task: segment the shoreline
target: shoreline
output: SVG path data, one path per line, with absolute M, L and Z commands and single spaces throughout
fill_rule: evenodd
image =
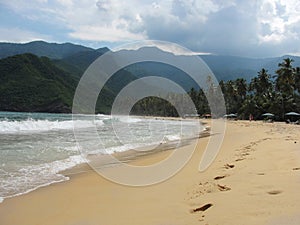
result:
M 155 154 L 156 153 L 166 151 L 166 157 L 170 154 L 172 154 L 167 151 L 171 151 L 179 147 L 177 143 L 181 146 L 189 145 L 191 140 L 198 137 L 173 141 L 168 141 L 157 146 L 153 150 L 152 145 L 144 147 L 140 147 L 134 150 L 130 149 L 124 150 L 126 151 L 115 152 L 111 154 L 92 154 L 88 156 L 87 161 L 97 161 L 102 167 L 118 166 L 118 164 L 114 165 L 110 163 L 111 159 L 111 155 L 122 163 L 127 163 L 130 161 L 134 161 L 142 157 Z M 46 187 L 60 183 L 68 182 L 70 179 L 78 174 L 91 171 L 93 169 L 88 162 L 81 162 L 76 165 L 66 169 L 62 170 L 57 173 L 59 175 L 63 175 L 65 179 L 55 181 L 55 180 L 42 184 L 25 191 L 25 192 L 14 194 L 0 199 L 0 205 L 8 199 L 9 199 L 29 194 L 42 188 L 46 188 Z M 181 118 L 165 117 L 133 116 L 135 118 L 162 120 L 179 121 L 184 120 Z M 207 136 L 209 131 L 206 126 L 201 123 L 204 129 L 200 132 L 199 137 Z M 152 150 L 145 150 L 150 147 Z
M 111 154 L 92 154 L 87 160 L 97 162 L 101 165 L 100 166 L 109 168 L 115 166 L 122 166 L 123 163 L 131 165 L 142 159 L 146 157 L 150 157 L 156 154 L 161 154 L 160 161 L 168 157 L 175 149 L 179 149 L 187 146 L 191 146 L 193 141 L 210 136 L 210 127 L 204 125 L 211 123 L 208 121 L 204 122 L 200 121 L 203 127 L 203 129 L 197 137 L 182 139 L 178 141 L 171 141 L 162 143 L 154 148 L 152 145 L 135 149 L 134 150 L 130 149 L 124 151 L 118 152 Z M 78 174 L 92 171 L 93 169 L 89 162 L 81 163 L 71 168 L 64 170 L 59 173 L 70 178 Z M 168 117 L 164 118 L 156 117 L 148 117 L 152 119 L 156 119 L 175 120 Z M 111 157 L 116 159 L 121 163 L 113 164 L 111 163 Z M 151 150 L 147 150 L 150 146 Z
M 71 180 L 44 187 L 24 195 L 8 199 L 0 204 L 0 223 L 4 225 L 15 224 L 71 224 L 128 224 L 132 225 L 145 224 L 176 224 L 180 225 L 193 224 L 261 224 L 274 225 L 277 218 L 289 220 L 297 216 L 300 205 L 300 197 L 298 193 L 300 186 L 300 139 L 300 131 L 297 126 L 283 123 L 266 123 L 254 121 L 227 121 L 227 128 L 224 141 L 217 157 L 211 166 L 205 172 L 199 173 L 198 168 L 201 156 L 210 137 L 205 137 L 198 139 L 196 150 L 187 165 L 180 171 L 164 182 L 146 187 L 130 187 L 114 183 L 105 179 L 86 166 L 84 173 L 77 173 L 70 176 Z M 168 151 L 159 151 L 133 159 L 130 163 L 134 165 L 147 165 L 160 160 L 168 155 Z M 115 173 L 122 174 L 122 166 L 106 168 Z M 189 145 L 180 147 L 180 150 L 187 150 Z

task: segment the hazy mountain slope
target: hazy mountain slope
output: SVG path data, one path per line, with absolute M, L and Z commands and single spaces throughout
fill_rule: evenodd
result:
M 218 80 L 228 80 L 232 79 L 233 80 L 239 78 L 244 78 L 249 81 L 263 68 L 267 69 L 271 75 L 275 75 L 275 72 L 278 68 L 278 63 L 282 62 L 284 58 L 292 58 L 294 61 L 293 66 L 300 66 L 300 57 L 294 56 L 288 56 L 290 55 L 280 57 L 268 58 L 249 58 L 230 56 L 205 55 L 204 55 L 200 56 L 203 60 L 210 68 L 216 76 Z
M 69 56 L 76 53 L 86 51 L 94 51 L 94 49 L 70 43 L 59 44 L 53 43 L 49 43 L 42 41 L 33 41 L 35 42 L 24 43 L 26 44 L 8 43 L 0 43 L 0 58 L 4 58 L 10 56 L 12 56 L 18 54 L 30 53 L 34 54 L 38 56 L 45 56 L 54 59 L 61 59 Z
M 107 48 L 101 48 L 96 50 L 90 51 L 81 51 L 63 58 L 61 60 L 63 63 L 71 65 L 77 69 L 82 75 L 91 63 L 92 63 L 99 57 L 105 53 L 109 51 L 109 49 Z

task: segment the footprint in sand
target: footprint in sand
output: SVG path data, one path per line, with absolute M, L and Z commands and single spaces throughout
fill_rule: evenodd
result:
M 228 176 L 229 175 L 222 175 L 214 177 L 214 180 L 219 180 L 224 178 Z
M 218 184 L 217 186 L 220 191 L 227 191 L 231 190 L 231 188 L 225 185 L 222 185 Z
M 243 153 L 241 153 L 241 156 L 246 156 L 251 155 L 247 152 Z
M 214 205 L 211 203 L 207 203 L 209 204 L 206 204 L 202 206 L 191 210 L 191 213 L 200 212 L 200 211 L 203 212 L 207 210 L 208 209 Z
M 228 163 L 224 165 L 225 169 L 230 169 L 235 167 L 236 166 L 232 164 L 228 164 Z
M 277 195 L 282 193 L 282 191 L 280 190 L 274 190 L 266 192 L 271 195 Z
M 189 195 L 188 199 L 193 200 L 191 199 L 196 199 L 202 195 L 209 194 L 209 193 L 213 193 L 221 191 L 227 191 L 231 190 L 231 188 L 225 185 L 215 184 L 217 183 L 211 182 L 200 182 L 193 190 L 187 193 Z
M 244 158 L 239 158 L 235 160 L 236 162 L 241 161 L 246 159 Z
M 259 176 L 265 175 L 265 173 L 257 173 L 257 175 L 261 175 Z

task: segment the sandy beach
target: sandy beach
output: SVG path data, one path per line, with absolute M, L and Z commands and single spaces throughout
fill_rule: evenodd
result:
M 223 225 L 259 225 L 300 224 L 300 126 L 281 123 L 264 123 L 260 121 L 228 121 L 224 140 L 217 158 L 205 172 L 199 172 L 198 168 L 201 157 L 210 137 L 199 138 L 195 151 L 191 159 L 184 168 L 171 178 L 161 183 L 144 187 L 132 187 L 116 184 L 102 177 L 86 165 L 64 172 L 70 176 L 70 181 L 54 184 L 17 197 L 6 199 L 0 206 L 0 225 L 129 225 L 192 225 L 196 224 Z M 165 149 L 164 151 L 157 151 L 151 154 L 131 158 L 130 165 L 148 165 L 159 161 L 167 157 L 173 151 Z M 112 173 L 123 174 L 122 166 L 106 168 Z M 192 146 L 181 146 L 178 150 L 185 151 Z

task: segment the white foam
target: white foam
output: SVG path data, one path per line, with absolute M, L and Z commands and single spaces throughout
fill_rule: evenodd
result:
M 48 163 L 37 165 L 28 166 L 20 169 L 19 172 L 24 172 L 24 174 L 32 174 L 36 172 L 37 173 L 46 173 L 50 172 L 52 174 L 50 175 L 55 174 L 75 166 L 76 165 L 83 163 L 87 162 L 86 161 L 81 155 L 73 155 L 75 156 L 70 156 L 69 158 L 62 160 L 54 161 L 50 163 Z
M 116 118 L 120 119 L 118 120 L 124 123 L 134 123 L 141 122 L 142 120 L 138 118 L 127 116 L 121 116 Z
M 29 119 L 28 120 L 18 121 L 0 121 L 0 133 L 10 133 L 8 134 L 15 133 L 37 132 L 42 132 L 56 130 L 72 130 L 76 125 L 76 128 L 86 128 L 95 126 L 102 126 L 104 121 L 100 120 L 94 120 L 96 121 L 88 120 L 79 120 L 71 121 L 73 120 L 61 121 L 37 120 Z
M 13 172 L 8 172 L 0 171 L 5 175 L 1 179 L 0 195 L 2 199 L 5 198 L 12 197 L 28 193 L 41 187 L 47 186 L 51 184 L 68 180 L 70 178 L 58 173 L 64 170 L 71 168 L 79 164 L 87 162 L 83 157 L 79 155 L 75 155 L 63 160 L 54 161 L 54 162 L 37 165 L 33 165 L 25 167 Z
M 165 140 L 170 141 L 176 141 L 181 140 L 181 136 L 179 135 L 166 135 L 164 138 Z
M 95 151 L 90 151 L 87 153 L 88 155 L 101 154 L 113 154 L 118 152 L 122 152 L 130 150 L 133 150 L 150 145 L 153 145 L 153 142 L 152 144 L 148 144 L 142 143 L 144 144 L 140 144 L 136 143 L 138 144 L 124 144 L 119 146 L 111 147 L 103 149 L 93 150 Z
M 4 200 L 4 198 L 0 197 L 0 202 L 1 204 Z

